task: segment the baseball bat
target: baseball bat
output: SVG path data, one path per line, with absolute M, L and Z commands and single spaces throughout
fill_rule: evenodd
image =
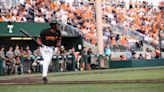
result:
M 37 41 L 34 37 L 22 28 L 19 30 L 19 31 L 26 36 L 30 37 L 31 38 L 33 39 L 31 40 Z

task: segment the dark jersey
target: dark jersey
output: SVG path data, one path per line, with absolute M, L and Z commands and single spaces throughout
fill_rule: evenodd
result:
M 46 29 L 42 31 L 41 30 L 40 36 L 42 43 L 43 44 L 47 46 L 56 46 L 57 40 L 60 40 L 61 39 L 61 35 L 60 31 L 52 32 L 51 33 L 50 28 L 49 28 L 47 29 Z

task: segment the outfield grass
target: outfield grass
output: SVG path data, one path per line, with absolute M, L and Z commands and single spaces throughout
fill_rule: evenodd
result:
M 3 92 L 163 92 L 164 90 L 164 83 L 157 83 L 153 84 L 147 83 L 132 83 L 128 84 L 90 84 L 84 85 L 80 84 L 76 85 L 73 84 L 69 85 L 29 85 L 17 86 L 13 86 L 15 85 L 8 87 L 10 86 L 0 86 L 0 91 Z

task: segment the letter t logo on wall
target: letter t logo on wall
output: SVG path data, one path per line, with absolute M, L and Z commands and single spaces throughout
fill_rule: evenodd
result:
M 9 29 L 9 33 L 13 33 L 13 30 L 12 30 L 14 26 L 12 25 L 10 21 L 9 20 L 7 27 Z

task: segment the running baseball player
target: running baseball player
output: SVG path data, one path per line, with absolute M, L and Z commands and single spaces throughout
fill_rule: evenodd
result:
M 59 47 L 60 47 L 61 43 L 61 32 L 59 30 L 59 25 L 58 27 L 59 23 L 55 20 L 53 20 L 50 24 L 51 28 L 45 29 L 40 32 L 40 36 L 37 38 L 37 42 L 40 46 L 40 50 L 43 60 L 34 60 L 33 64 L 32 65 L 32 66 L 36 66 L 38 63 L 42 65 L 43 66 L 43 70 L 42 74 L 43 82 L 44 84 L 48 83 L 47 75 L 48 71 L 48 69 L 50 62 L 51 62 L 54 51 L 54 48 Z

